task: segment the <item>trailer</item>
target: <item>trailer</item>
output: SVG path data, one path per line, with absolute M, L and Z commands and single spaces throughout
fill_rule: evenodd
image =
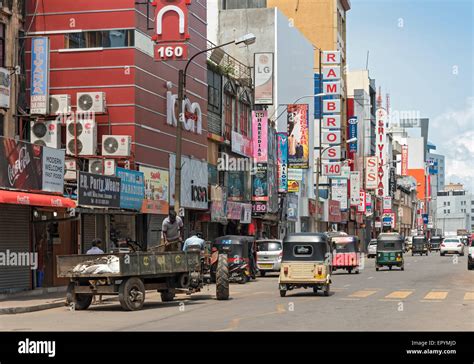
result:
M 172 301 L 178 292 L 189 294 L 199 292 L 209 280 L 205 276 L 204 260 L 200 252 L 144 252 L 91 255 L 75 255 L 57 256 L 57 276 L 61 278 L 69 278 L 70 282 L 68 286 L 66 301 L 76 310 L 86 310 L 90 305 L 95 295 L 103 295 L 118 296 L 120 304 L 124 310 L 133 311 L 142 309 L 145 299 L 146 290 L 157 290 L 160 294 L 163 302 Z M 219 279 L 216 280 L 216 296 L 218 300 L 227 300 L 229 296 L 229 276 L 226 255 L 218 255 L 217 262 Z

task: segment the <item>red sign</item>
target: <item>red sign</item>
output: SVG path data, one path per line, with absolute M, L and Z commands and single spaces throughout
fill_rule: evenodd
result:
M 188 7 L 191 3 L 191 0 L 155 0 L 151 4 L 156 7 L 155 18 L 155 33 L 152 39 L 158 44 L 155 48 L 155 60 L 159 61 L 172 59 L 187 60 L 187 45 L 184 43 L 190 38 L 188 30 L 189 26 L 188 13 Z
M 328 202 L 328 221 L 334 223 L 340 223 L 342 220 L 342 216 L 340 208 L 340 201 L 330 200 Z
M 25 193 L 21 192 L 12 191 L 0 190 L 0 203 L 11 204 L 23 205 L 38 206 L 55 207 L 62 208 L 76 208 L 76 202 L 68 198 L 58 196 L 42 194 Z
M 402 146 L 402 150 L 401 175 L 403 176 L 407 176 L 408 174 L 408 145 L 404 145 Z
M 357 212 L 360 213 L 365 213 L 366 209 L 366 193 L 364 190 L 360 190 L 359 201 L 357 208 Z

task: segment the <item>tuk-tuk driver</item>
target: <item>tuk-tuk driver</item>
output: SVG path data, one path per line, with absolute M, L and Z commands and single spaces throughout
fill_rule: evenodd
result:
M 163 220 L 162 227 L 162 232 L 164 240 L 165 246 L 165 251 L 177 251 L 181 250 L 180 245 L 183 240 L 183 227 L 184 225 L 182 219 L 178 216 L 174 210 L 170 210 L 168 217 Z

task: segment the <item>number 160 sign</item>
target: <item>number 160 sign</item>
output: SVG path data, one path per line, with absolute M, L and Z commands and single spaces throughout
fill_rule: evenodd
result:
M 184 43 L 179 43 L 167 44 L 162 43 L 154 45 L 154 57 L 155 61 L 178 60 L 187 60 L 187 45 Z
M 326 163 L 322 164 L 322 175 L 325 176 L 331 177 L 336 176 L 340 176 L 341 174 L 341 163 L 336 163 L 338 162 L 334 163 Z

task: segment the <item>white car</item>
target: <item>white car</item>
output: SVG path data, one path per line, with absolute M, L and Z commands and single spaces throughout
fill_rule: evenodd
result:
M 369 241 L 367 256 L 368 258 L 375 257 L 377 253 L 377 240 L 375 239 L 373 239 Z
M 282 256 L 283 249 L 281 240 L 267 240 L 256 240 L 257 248 L 257 264 L 261 277 L 265 276 L 267 272 L 278 272 L 280 271 Z
M 464 245 L 459 237 L 450 237 L 444 239 L 440 246 L 440 255 L 443 256 L 447 253 L 454 253 L 458 254 L 461 256 L 465 255 L 464 254 Z

